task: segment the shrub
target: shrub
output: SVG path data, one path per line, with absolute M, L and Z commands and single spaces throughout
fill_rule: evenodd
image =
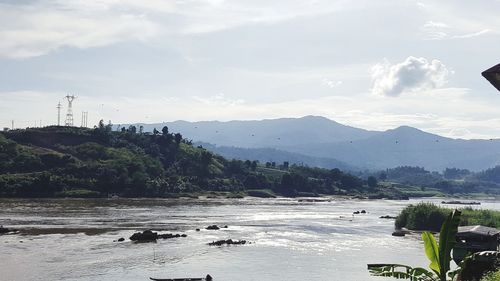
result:
M 395 224 L 396 228 L 406 227 L 406 228 L 414 230 L 420 230 L 439 231 L 440 228 L 447 215 L 450 211 L 450 209 L 441 207 L 431 203 L 420 203 L 416 205 L 410 205 L 403 209 L 396 219 Z M 470 207 L 461 208 L 462 214 L 462 218 L 460 224 L 461 226 L 470 225 L 482 225 L 496 228 L 500 227 L 500 211 L 474 209 Z

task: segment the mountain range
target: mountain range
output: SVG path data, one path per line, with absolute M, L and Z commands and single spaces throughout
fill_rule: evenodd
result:
M 144 131 L 151 131 L 155 128 L 159 130 L 165 126 L 172 132 L 180 132 L 183 136 L 196 142 L 210 150 L 229 158 L 257 160 L 264 162 L 287 162 L 329 168 L 337 168 L 349 170 L 375 169 L 383 169 L 401 166 L 419 166 L 434 171 L 441 171 L 453 167 L 478 171 L 500 164 L 500 139 L 476 140 L 453 139 L 433 134 L 408 126 L 404 126 L 384 131 L 371 131 L 344 125 L 329 119 L 317 116 L 306 116 L 301 118 L 287 118 L 245 121 L 203 121 L 197 122 L 179 121 L 151 124 L 133 124 L 137 126 L 143 126 Z

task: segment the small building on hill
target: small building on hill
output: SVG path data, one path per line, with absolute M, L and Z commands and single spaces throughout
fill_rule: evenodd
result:
M 453 258 L 456 263 L 459 263 L 469 253 L 473 253 L 485 251 L 500 251 L 500 230 L 495 228 L 488 227 L 479 225 L 473 226 L 467 226 L 459 227 L 456 236 L 457 243 L 453 250 Z

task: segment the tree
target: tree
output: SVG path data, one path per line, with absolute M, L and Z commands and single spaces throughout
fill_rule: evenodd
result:
M 289 162 L 288 161 L 284 161 L 283 164 L 283 168 L 286 170 L 290 169 L 289 168 Z
M 255 161 L 252 161 L 251 166 L 252 167 L 250 167 L 252 171 L 256 171 L 257 165 L 257 161 L 253 160 Z
M 153 135 L 155 135 L 155 136 L 159 134 L 159 132 L 155 127 L 153 130 Z
M 169 131 L 167 126 L 165 126 L 162 128 L 162 132 L 163 136 L 164 136 L 168 135 Z
M 182 140 L 182 135 L 180 133 L 176 133 L 174 137 L 175 139 L 176 144 L 177 144 L 179 145 Z
M 432 233 L 426 231 L 422 233 L 422 238 L 424 242 L 424 247 L 426 255 L 430 262 L 429 270 L 422 268 L 398 264 L 369 264 L 368 269 L 372 275 L 376 276 L 391 277 L 398 279 L 408 279 L 414 281 L 448 281 L 447 277 L 450 276 L 452 281 L 460 273 L 461 267 L 453 271 L 450 271 L 451 251 L 456 243 L 455 237 L 457 233 L 461 215 L 461 211 L 455 210 L 450 213 L 442 225 L 439 237 L 439 245 L 436 241 Z
M 98 124 L 98 128 L 102 130 L 103 130 L 105 126 L 104 123 L 103 119 L 101 119 Z
M 376 178 L 373 176 L 369 176 L 367 180 L 367 183 L 370 188 L 374 188 L 376 187 L 378 183 Z

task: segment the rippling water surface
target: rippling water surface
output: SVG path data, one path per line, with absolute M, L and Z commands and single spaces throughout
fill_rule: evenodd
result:
M 295 199 L 190 199 L 168 200 L 164 199 L 36 200 L 2 199 L 0 203 L 0 225 L 22 229 L 20 234 L 0 236 L 0 280 L 147 280 L 151 277 L 171 278 L 178 277 L 200 277 L 210 274 L 217 280 L 387 280 L 370 277 L 366 269 L 366 263 L 394 262 L 427 267 L 427 262 L 418 236 L 396 237 L 391 236 L 394 220 L 378 219 L 383 215 L 395 215 L 408 204 L 415 203 L 421 200 L 400 201 L 378 200 L 372 201 L 334 200 L 330 202 L 310 203 L 299 202 Z M 185 233 L 189 237 L 164 240 L 153 243 L 132 243 L 127 239 L 133 232 L 147 229 L 164 232 Z M 206 244 L 217 239 L 244 239 L 253 243 L 240 246 L 211 247 Z M 482 201 L 480 208 L 499 209 L 498 201 Z M 202 229 L 211 224 L 228 225 L 227 229 L 212 231 Z M 368 214 L 352 215 L 355 210 L 366 210 Z M 121 237 L 126 237 L 126 242 L 112 242 Z

